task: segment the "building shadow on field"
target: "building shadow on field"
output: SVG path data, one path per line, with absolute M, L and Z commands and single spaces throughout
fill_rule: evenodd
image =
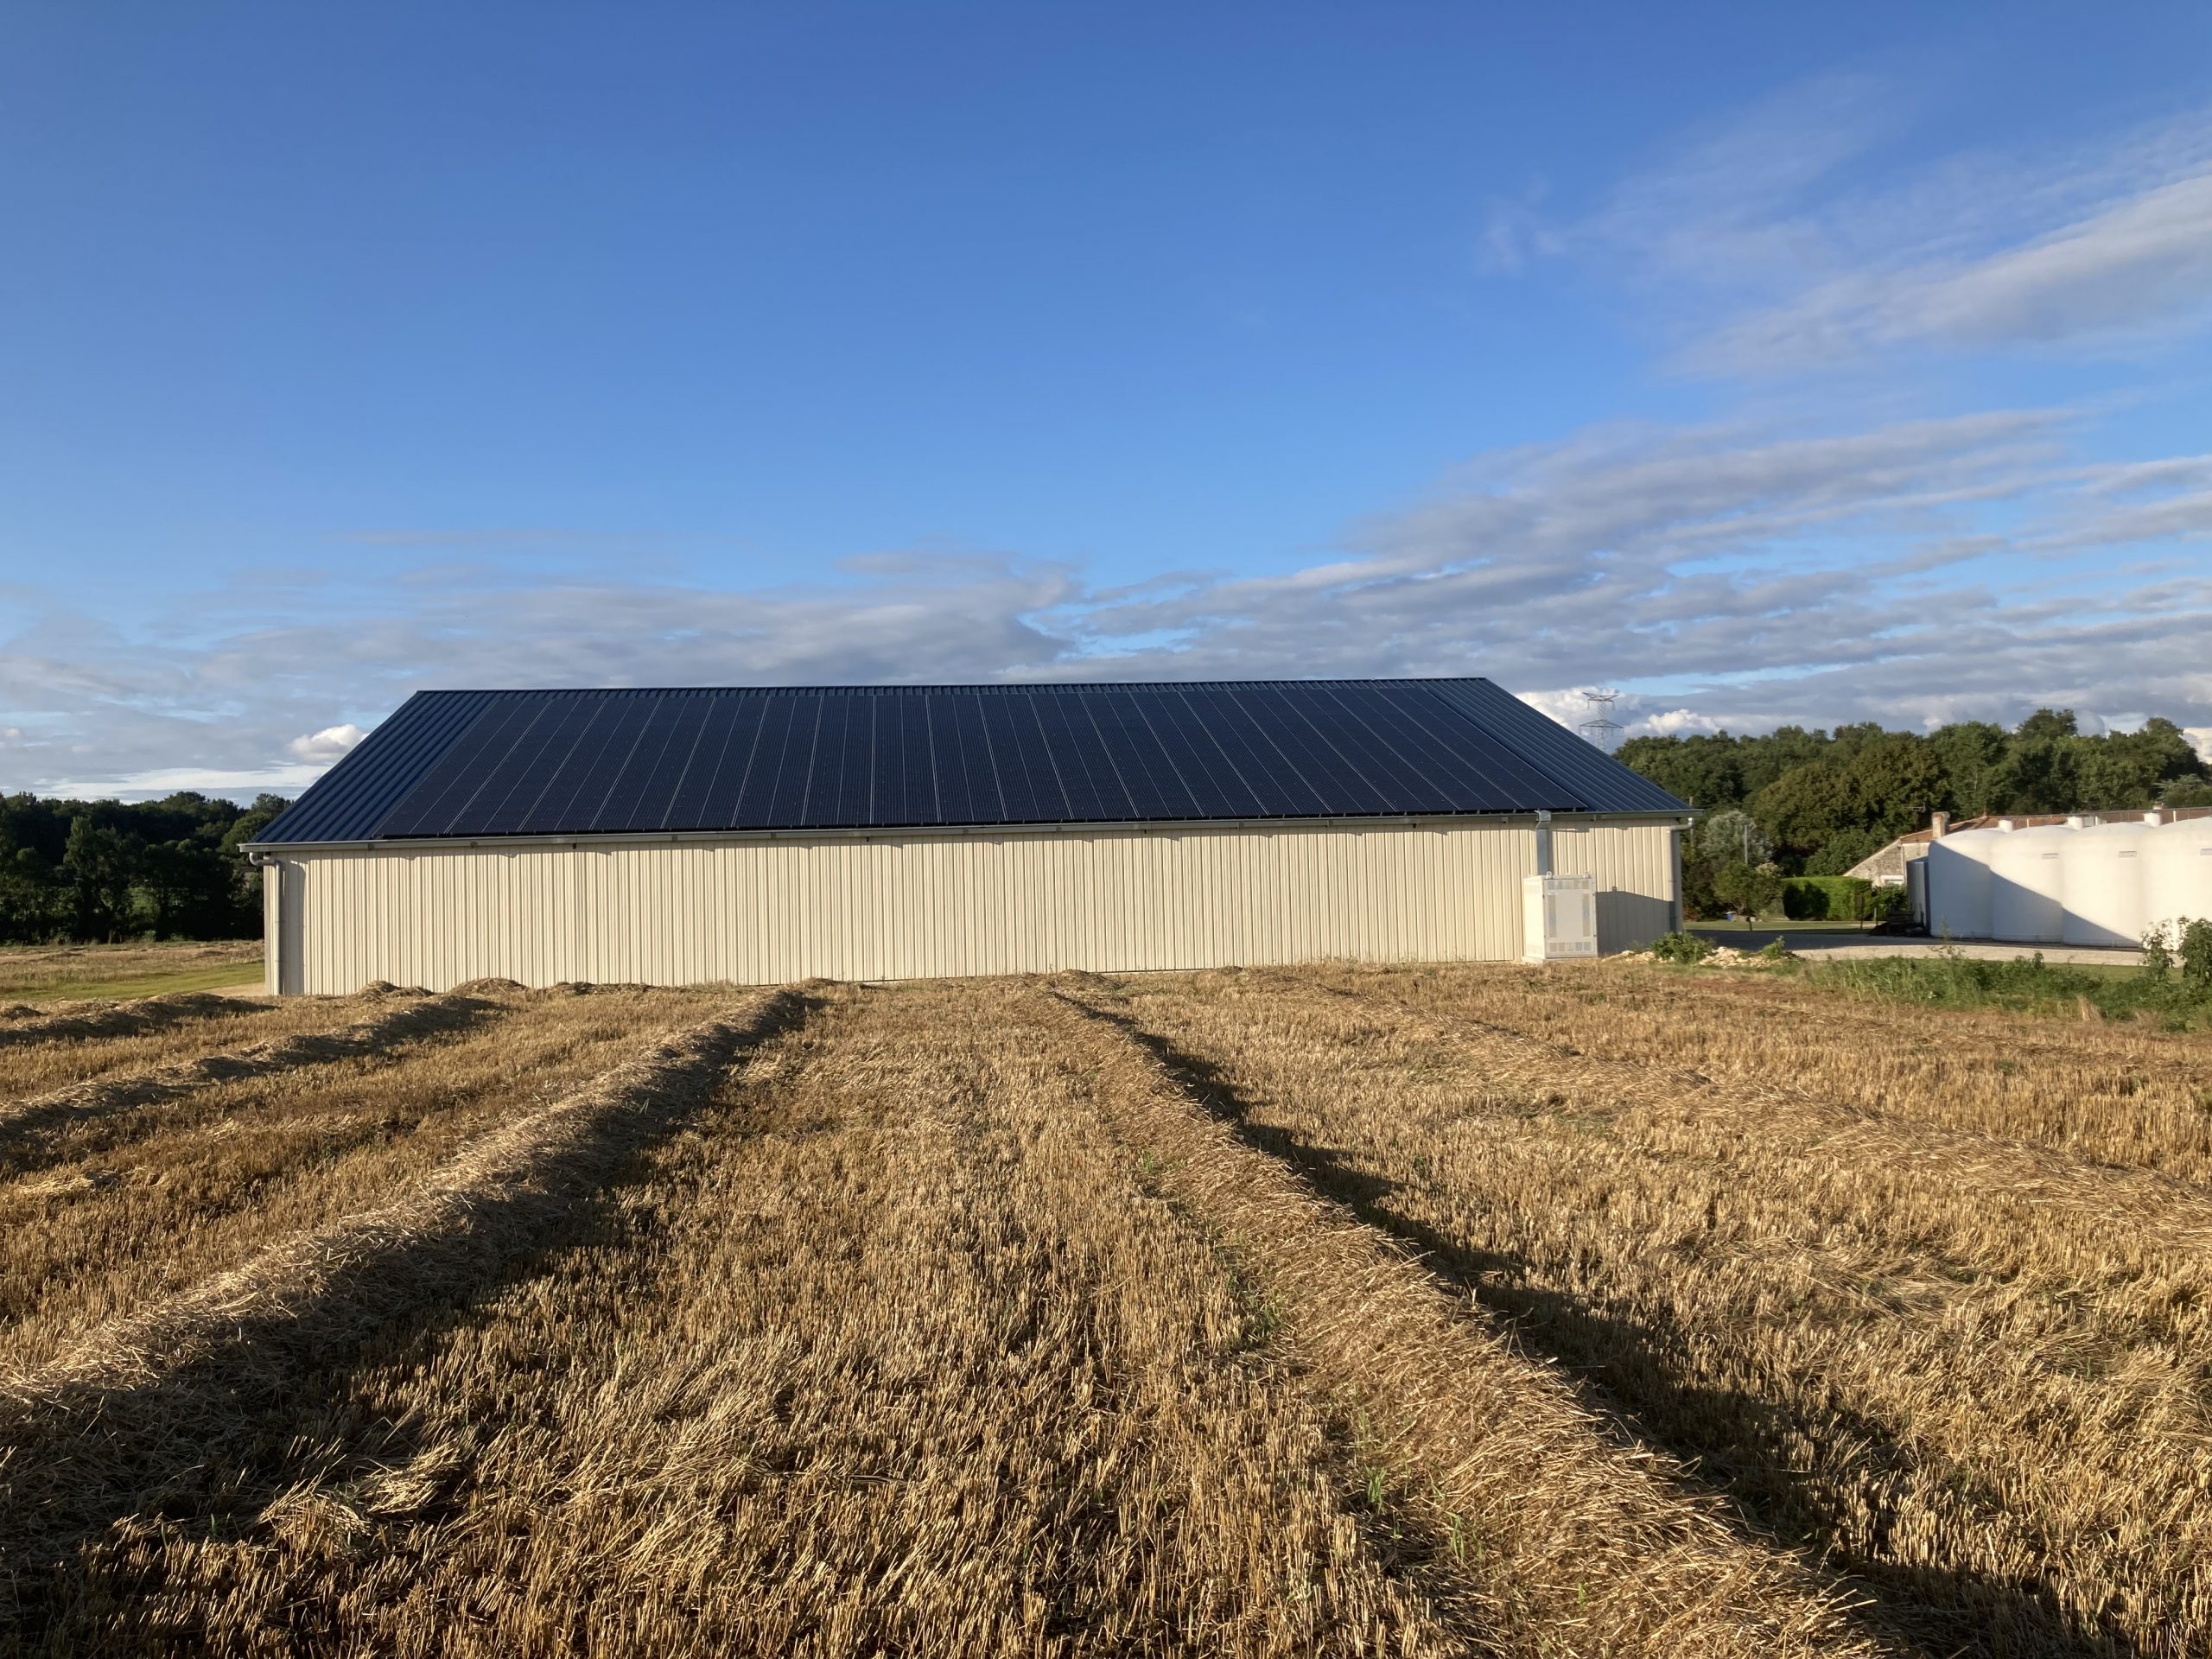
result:
M 2120 1630 L 2088 1625 L 2058 1604 L 2044 1582 L 1958 1570 L 1902 1567 L 1884 1557 L 1884 1542 L 1898 1517 L 1867 1502 L 1914 1457 L 1881 1423 L 1836 1407 L 1811 1420 L 1783 1402 L 1697 1382 L 1680 1334 L 1562 1290 L 1530 1282 L 1528 1262 L 1510 1255 L 1470 1248 L 1414 1218 L 1399 1200 L 1406 1185 L 1376 1173 L 1345 1150 L 1300 1140 L 1286 1128 L 1253 1121 L 1252 1104 L 1219 1067 L 1116 1010 L 1085 1001 L 1084 1010 L 1118 1027 L 1154 1058 L 1189 1096 L 1253 1148 L 1288 1165 L 1311 1190 L 1412 1248 L 1446 1290 L 1478 1300 L 1524 1348 L 1567 1366 L 1586 1402 L 1624 1438 L 1687 1469 L 1692 1486 L 1719 1498 L 1748 1535 L 1794 1550 L 1812 1567 L 1838 1575 L 1847 1596 L 1861 1602 L 1850 1613 L 1873 1637 L 1932 1656 L 2007 1659 L 2028 1654 L 2140 1659 L 2146 1650 Z M 1876 1511 L 1872 1526 L 1847 1527 L 1842 1494 L 1804 1468 L 1808 1443 L 1851 1445 L 1856 1451 L 1851 1499 Z M 1979 1495 L 1992 1510 L 2003 1507 L 1994 1496 Z

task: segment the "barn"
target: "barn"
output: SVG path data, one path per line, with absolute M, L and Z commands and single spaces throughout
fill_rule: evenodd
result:
M 440 988 L 493 975 L 524 982 L 769 982 L 1276 964 L 1327 958 L 1399 963 L 1516 957 L 1523 950 L 1523 878 L 1541 869 L 1593 877 L 1599 950 L 1636 947 L 1680 924 L 1677 840 L 1684 804 L 1485 679 L 421 691 L 265 830 L 248 852 L 263 868 L 270 990 L 341 994 L 378 980 Z

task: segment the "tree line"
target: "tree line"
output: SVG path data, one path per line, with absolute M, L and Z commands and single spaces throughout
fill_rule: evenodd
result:
M 1777 875 L 1840 875 L 1901 834 L 1924 827 L 1937 810 L 1961 817 L 2112 811 L 2212 804 L 2212 772 L 2174 721 L 2153 717 L 2135 732 L 2084 735 L 2073 710 L 2041 709 L 2010 731 L 1990 722 L 1964 721 L 1921 734 L 1864 723 L 1828 730 L 1786 726 L 1761 737 L 1719 734 L 1631 739 L 1618 753 L 1624 763 L 1701 810 L 1700 822 L 1684 840 L 1684 893 L 1689 906 L 1712 914 L 1713 899 L 1743 907 L 1731 894 L 1751 887 L 1745 870 Z
M 42 799 L 27 793 L 0 797 L 0 943 L 103 943 L 143 938 L 223 938 L 256 936 L 262 925 L 259 873 L 248 866 L 239 849 L 290 804 L 283 797 L 264 794 L 247 807 L 188 791 L 147 803 Z

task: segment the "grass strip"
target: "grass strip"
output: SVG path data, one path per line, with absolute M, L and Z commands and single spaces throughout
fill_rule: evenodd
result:
M 0 995 L 16 995 L 29 1002 L 46 1004 L 91 999 L 128 999 L 264 984 L 266 973 L 261 962 L 216 964 L 150 973 L 131 973 L 111 977 L 86 977 L 0 988 Z

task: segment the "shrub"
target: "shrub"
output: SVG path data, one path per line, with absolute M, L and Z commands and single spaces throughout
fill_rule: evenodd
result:
M 1717 866 L 1713 861 L 1701 858 L 1684 857 L 1681 866 L 1682 891 L 1684 915 L 1689 919 L 1702 920 L 1718 918 L 1727 908 L 1715 890 L 1714 879 Z
M 1675 931 L 1663 936 L 1653 943 L 1651 949 L 1654 957 L 1663 961 L 1681 963 L 1698 963 L 1712 955 L 1715 947 L 1702 937 L 1684 931 Z
M 1874 888 L 1870 881 L 1859 878 L 1837 875 L 1791 877 L 1783 881 L 1783 903 L 1784 914 L 1791 919 L 1864 920 L 1870 915 Z
M 2212 919 L 2202 918 L 2185 922 L 2181 930 L 2180 946 L 2183 961 L 2181 970 L 2182 983 L 2195 995 L 2212 997 Z
M 2163 982 L 2171 971 L 2176 963 L 2176 944 L 2180 931 L 2187 925 L 2187 918 L 2176 922 L 2162 921 L 2152 925 L 2141 937 L 2144 970 L 2149 978 Z
M 1770 963 L 1778 963 L 1793 962 L 1796 959 L 1781 938 L 1777 938 L 1769 941 L 1757 954 L 1759 959 Z
M 1783 879 L 1769 867 L 1754 868 L 1737 863 L 1724 865 L 1717 874 L 1714 885 L 1719 897 L 1744 917 L 1753 918 L 1773 912 L 1782 905 Z
M 2040 954 L 2010 959 L 1976 958 L 1945 949 L 1926 957 L 1846 961 L 1820 964 L 1808 970 L 1814 983 L 1893 1001 L 1954 1007 L 1995 1007 L 2076 1017 L 2085 1003 L 2106 1019 L 2126 1020 L 2145 1014 L 2172 1030 L 2199 1029 L 2212 1017 L 2212 973 L 2197 984 L 2154 972 L 2113 974 L 2048 963 Z M 2206 962 L 2212 966 L 2212 923 L 2196 923 L 2206 931 L 2202 937 Z

